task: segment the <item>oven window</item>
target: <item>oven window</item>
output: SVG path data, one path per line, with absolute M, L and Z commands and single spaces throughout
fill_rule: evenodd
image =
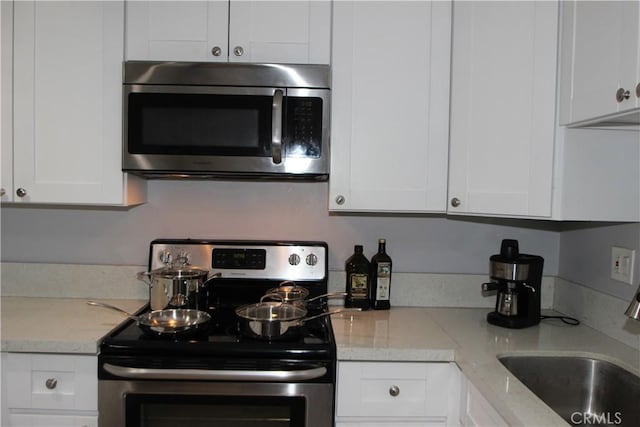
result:
M 196 427 L 304 427 L 306 405 L 304 397 L 263 397 L 168 395 L 137 394 L 126 396 L 126 427 L 174 427 L 179 426 Z
M 128 97 L 127 114 L 128 127 L 127 131 L 128 151 L 133 154 L 144 154 L 270 156 L 272 103 L 272 96 L 156 93 L 130 93 Z

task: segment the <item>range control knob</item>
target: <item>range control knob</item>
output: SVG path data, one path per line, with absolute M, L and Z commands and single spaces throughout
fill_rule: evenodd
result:
M 314 266 L 317 264 L 318 260 L 317 256 L 316 255 L 312 253 L 312 254 L 307 255 L 305 261 L 306 259 L 306 264 L 310 266 Z
M 289 264 L 294 266 L 299 264 L 301 260 L 299 255 L 297 254 L 291 254 L 288 259 Z
M 164 249 L 166 250 L 161 251 L 158 256 L 159 261 L 163 264 L 171 264 L 172 262 L 172 254 L 170 250 Z

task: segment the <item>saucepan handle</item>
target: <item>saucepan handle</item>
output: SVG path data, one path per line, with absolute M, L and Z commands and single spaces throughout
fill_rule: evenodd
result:
M 151 275 L 151 272 L 145 271 L 141 272 L 139 272 L 136 274 L 136 278 L 141 281 L 150 286 L 151 286 L 151 282 L 150 278 L 148 281 L 145 279 L 149 279 Z

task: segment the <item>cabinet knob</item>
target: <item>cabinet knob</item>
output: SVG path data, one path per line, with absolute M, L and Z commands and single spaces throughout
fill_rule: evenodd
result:
M 45 381 L 45 385 L 47 389 L 52 390 L 56 388 L 57 384 L 57 379 L 55 378 L 50 378 Z
M 338 195 L 335 199 L 336 204 L 341 205 L 343 205 L 344 204 L 346 200 L 344 196 L 340 195 Z
M 242 56 L 244 53 L 244 51 L 242 47 L 240 46 L 236 46 L 233 51 L 234 51 L 235 56 Z
M 3 188 L 0 188 L 0 197 L 5 196 L 6 192 L 7 191 Z
M 631 94 L 629 90 L 625 90 L 624 88 L 619 88 L 616 92 L 616 99 L 618 103 L 622 102 L 629 99 Z
M 400 394 L 400 390 L 398 386 L 394 385 L 392 385 L 389 389 L 389 394 L 393 397 L 395 397 L 399 395 Z
M 640 84 L 639 82 L 636 86 L 635 90 L 636 96 L 636 97 L 640 98 Z
M 211 50 L 212 55 L 217 57 L 221 55 L 222 53 L 222 49 L 218 46 L 214 46 Z
M 454 207 L 459 207 L 461 204 L 461 200 L 458 198 L 455 197 L 451 199 L 451 206 Z
M 16 195 L 21 198 L 25 197 L 27 194 L 27 193 L 26 189 L 22 188 L 18 188 L 16 191 Z

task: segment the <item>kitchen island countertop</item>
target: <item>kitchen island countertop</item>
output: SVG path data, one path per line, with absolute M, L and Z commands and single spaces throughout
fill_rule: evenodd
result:
M 415 308 L 396 307 L 383 311 L 368 311 L 351 315 L 332 315 L 332 323 L 336 339 L 339 360 L 378 361 L 418 361 L 431 362 L 454 361 L 469 380 L 486 398 L 508 424 L 518 426 L 567 426 L 568 424 L 511 375 L 498 360 L 496 356 L 510 354 L 577 355 L 590 356 L 614 362 L 640 375 L 640 352 L 585 325 L 570 326 L 556 319 L 543 320 L 540 325 L 518 330 L 503 328 L 488 324 L 485 319 L 488 310 L 475 308 Z

